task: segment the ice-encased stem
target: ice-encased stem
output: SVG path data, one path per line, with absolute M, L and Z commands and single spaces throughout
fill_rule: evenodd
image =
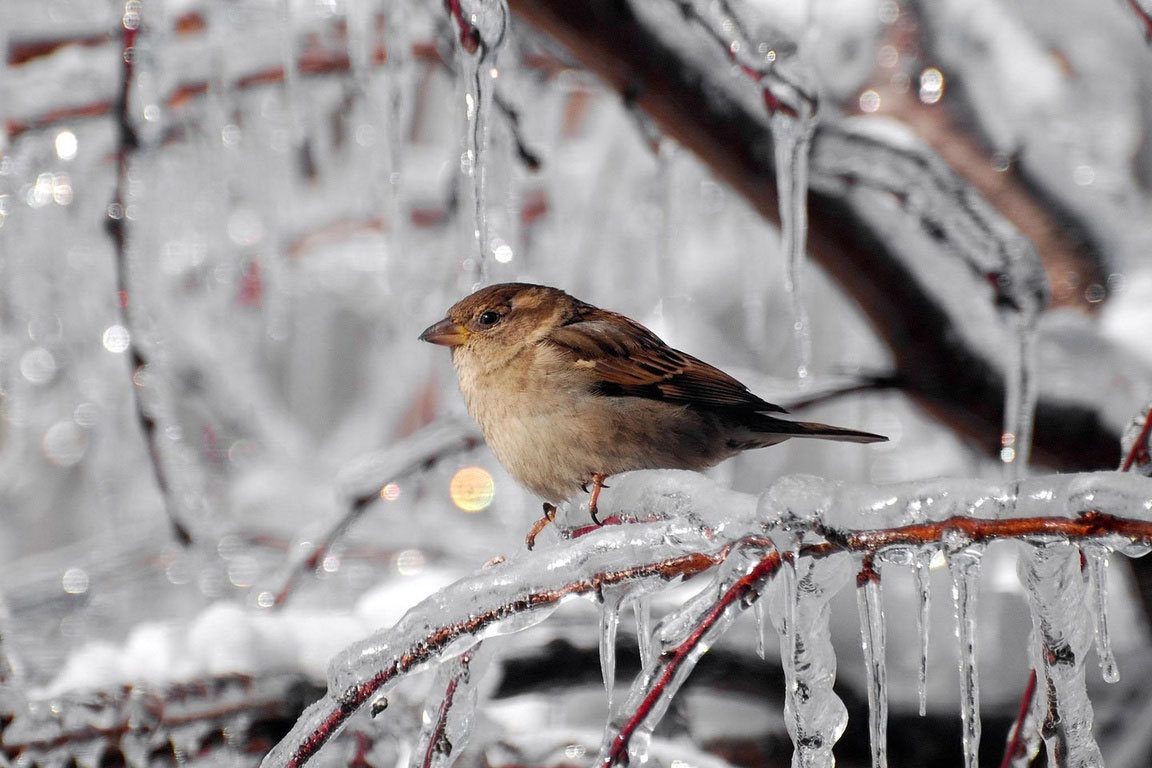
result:
M 1119 671 L 1111 645 L 1110 634 L 1107 610 L 1109 551 L 1101 546 L 1083 545 L 1082 549 L 1087 563 L 1093 589 L 1093 599 L 1095 610 L 1095 641 L 1102 677 L 1106 682 L 1115 683 L 1119 681 Z
M 1087 608 L 1084 581 L 1081 574 L 1079 549 L 1071 544 L 1027 545 L 1019 562 L 1020 578 L 1026 589 L 1033 622 L 1031 647 L 1034 667 L 1038 674 L 1037 696 L 1043 708 L 1042 733 L 1047 748 L 1049 764 L 1069 768 L 1085 768 L 1103 765 L 1101 754 L 1092 734 L 1093 712 L 1086 688 L 1085 657 L 1091 644 L 1092 628 Z
M 887 750 L 886 746 L 888 711 L 885 652 L 886 642 L 880 577 L 873 573 L 858 580 L 857 602 L 860 619 L 861 642 L 865 663 L 868 693 L 871 758 L 873 768 L 887 768 Z
M 803 299 L 803 282 L 808 224 L 807 207 L 810 145 L 815 126 L 814 114 L 808 101 L 800 100 L 800 113 L 794 115 L 779 109 L 772 115 L 770 123 L 774 145 L 778 201 L 781 226 L 781 249 L 785 257 L 785 288 L 791 303 L 797 359 L 797 376 L 802 384 L 808 381 L 811 362 L 811 340 L 808 316 Z
M 781 652 L 786 684 L 785 723 L 794 746 L 792 768 L 831 768 L 834 764 L 832 748 L 844 731 L 848 717 L 846 707 L 833 689 L 836 670 L 836 659 L 830 636 L 830 600 L 851 576 L 851 557 L 837 555 L 818 560 L 800 559 L 796 564 L 796 588 L 789 589 L 785 579 L 775 580 L 770 591 L 770 612 L 781 638 Z
M 440 664 L 437 668 L 432 690 L 433 695 L 425 703 L 421 731 L 415 747 L 411 752 L 409 764 L 410 768 L 447 768 L 455 762 L 471 736 L 478 699 L 478 683 L 487 664 L 489 655 L 480 642 L 465 652 Z
M 976 641 L 976 603 L 978 588 L 979 567 L 983 549 L 972 546 L 947 554 L 948 565 L 952 578 L 952 588 L 959 652 L 958 662 L 960 681 L 963 755 L 965 768 L 977 768 L 981 731 Z
M 931 585 L 930 580 L 930 562 L 935 550 L 926 548 L 917 553 L 915 561 L 915 576 L 918 599 L 917 626 L 919 641 L 919 659 L 917 679 L 919 711 L 921 717 L 926 716 L 927 704 L 927 679 L 930 630 Z
M 779 571 L 780 557 L 775 551 L 761 543 L 742 542 L 730 551 L 706 588 L 659 623 L 655 636 L 659 649 L 651 664 L 647 664 L 631 686 L 628 698 L 618 712 L 614 712 L 607 726 L 597 763 L 604 768 L 620 764 L 643 764 L 647 759 L 647 751 L 653 729 L 666 712 L 672 700 L 699 660 L 763 590 L 763 583 Z

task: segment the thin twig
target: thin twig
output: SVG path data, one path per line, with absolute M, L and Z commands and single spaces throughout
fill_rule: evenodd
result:
M 132 125 L 129 103 L 132 85 L 139 23 L 123 26 L 121 53 L 122 67 L 120 88 L 116 105 L 118 139 L 115 190 L 108 214 L 107 229 L 114 242 L 116 276 L 118 292 L 118 307 L 122 325 L 128 332 L 128 355 L 131 362 L 132 376 L 130 384 L 136 418 L 140 426 L 147 448 L 154 478 L 161 495 L 164 507 L 177 541 L 186 547 L 192 542 L 191 533 L 177 514 L 161 453 L 157 421 L 144 406 L 140 390 L 147 382 L 136 382 L 136 376 L 148 368 L 149 362 L 143 350 L 131 319 L 130 304 L 132 300 L 128 282 L 127 203 L 128 173 L 131 156 L 139 146 L 138 138 Z
M 1018 708 L 1018 712 L 999 768 L 1010 768 L 1018 753 L 1022 749 L 1023 741 L 1023 728 L 1034 697 L 1037 684 L 1037 670 L 1032 669 Z

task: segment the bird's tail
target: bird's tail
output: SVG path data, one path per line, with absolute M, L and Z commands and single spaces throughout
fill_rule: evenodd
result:
M 812 422 L 790 421 L 758 413 L 760 417 L 753 426 L 756 431 L 790 437 L 814 438 L 857 443 L 870 443 L 887 441 L 888 437 L 882 435 Z

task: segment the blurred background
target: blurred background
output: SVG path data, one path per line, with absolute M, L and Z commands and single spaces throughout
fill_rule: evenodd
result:
M 469 54 L 451 3 L 379 0 L 6 0 L 0 32 L 0 692 L 1 763 L 95 766 L 200 761 L 252 765 L 321 690 L 328 657 L 496 555 L 517 553 L 540 505 L 501 471 L 465 415 L 447 353 L 415 338 L 478 281 L 540 281 L 642 321 L 673 345 L 729 370 L 759 394 L 808 418 L 883 433 L 892 441 L 872 447 L 800 441 L 734 458 L 709 473 L 720 485 L 755 494 L 789 472 L 876 483 L 950 477 L 1002 478 L 1001 398 L 990 399 L 992 418 L 919 380 L 964 380 L 983 365 L 951 352 L 941 358 L 901 328 L 929 326 L 931 313 L 885 305 L 893 262 L 932 272 L 966 249 L 940 211 L 942 236 L 924 234 L 935 201 L 913 175 L 895 179 L 870 214 L 825 172 L 813 213 L 814 257 L 800 281 L 813 354 L 801 360 L 775 201 L 756 199 L 748 168 L 774 184 L 771 117 L 728 40 L 760 43 L 818 98 L 816 124 L 867 132 L 888 149 L 918 146 L 960 201 L 978 198 L 1034 244 L 1051 293 L 1037 354 L 1041 401 L 1069 408 L 1068 424 L 1092 417 L 1097 443 L 1038 429 L 1036 472 L 1116 468 L 1122 430 L 1152 395 L 1152 141 L 1152 26 L 1140 2 L 860 0 L 592 3 L 569 14 L 553 2 L 463 3 L 488 42 Z M 480 765 L 590 763 L 605 715 L 595 606 L 582 602 L 510 643 L 488 683 L 483 725 L 466 759 Z M 692 743 L 655 760 L 782 766 L 792 753 L 780 716 L 780 669 L 757 658 L 750 617 L 707 658 L 660 732 Z M 916 716 L 916 635 L 911 621 L 889 621 L 893 761 L 960 763 L 956 654 L 947 570 L 935 570 L 928 718 Z M 988 553 L 980 605 L 986 760 L 996 759 L 1026 679 L 1029 620 L 1009 547 Z M 1109 765 L 1152 765 L 1147 695 L 1133 686 L 1152 662 L 1141 582 L 1124 560 L 1112 569 L 1111 616 L 1123 682 L 1097 693 L 1097 725 Z M 926 305 L 943 307 L 952 329 L 938 338 L 1010 370 L 996 283 L 970 267 L 923 282 Z M 414 680 L 388 716 L 356 724 L 324 758 L 356 765 L 397 763 L 419 722 L 422 681 Z M 854 595 L 844 594 L 833 625 L 851 723 L 838 753 L 846 766 L 868 763 L 865 703 Z M 892 568 L 884 596 L 890 617 L 912 616 L 914 580 Z M 695 124 L 663 106 L 692 84 L 716 106 Z M 659 48 L 682 78 L 642 80 L 637 59 Z M 635 638 L 622 637 L 620 685 L 636 673 Z M 731 148 L 747 148 L 750 161 L 733 171 Z M 480 95 L 461 77 L 479 65 Z M 481 165 L 483 226 L 474 217 Z M 630 40 L 620 18 L 649 35 Z

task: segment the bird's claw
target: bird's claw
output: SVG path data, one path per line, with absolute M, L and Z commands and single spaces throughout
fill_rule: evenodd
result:
M 532 550 L 535 545 L 535 540 L 537 536 L 546 526 L 555 521 L 557 511 L 557 507 L 547 502 L 543 503 L 543 515 L 533 526 L 526 536 L 525 541 L 528 550 Z

